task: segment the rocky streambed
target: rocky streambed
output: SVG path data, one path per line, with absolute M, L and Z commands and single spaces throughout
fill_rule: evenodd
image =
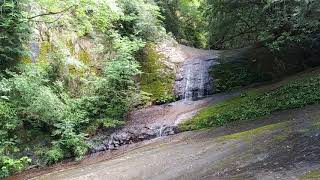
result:
M 173 135 L 179 133 L 178 124 L 186 120 L 191 118 L 196 115 L 198 111 L 207 106 L 211 104 L 220 102 L 233 97 L 240 94 L 236 92 L 237 93 L 223 94 L 218 94 L 214 95 L 195 101 L 186 100 L 182 100 L 168 104 L 153 106 L 144 109 L 133 111 L 129 116 L 129 121 L 127 125 L 123 128 L 118 130 L 110 135 L 111 134 L 105 133 L 101 133 L 94 138 L 89 141 L 92 147 L 89 153 L 93 153 L 110 150 L 116 150 L 123 145 L 127 145 L 147 140 Z
M 116 150 L 121 146 L 135 143 L 156 138 L 159 137 L 173 135 L 178 133 L 178 129 L 177 126 L 164 125 L 160 126 L 135 125 L 135 126 L 126 127 L 122 129 L 117 131 L 110 136 L 108 137 L 104 137 L 100 138 L 92 139 L 90 143 L 92 146 L 90 152 L 93 153 L 109 150 Z M 93 141 L 100 141 L 100 143 L 96 143 Z

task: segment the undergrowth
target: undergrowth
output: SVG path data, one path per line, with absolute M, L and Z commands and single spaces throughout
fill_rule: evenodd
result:
M 310 104 L 320 103 L 320 74 L 313 77 L 308 77 L 290 82 L 287 84 L 273 90 L 263 91 L 249 91 L 231 99 L 211 106 L 202 110 L 200 113 L 190 120 L 180 125 L 180 130 L 193 130 L 221 126 L 229 122 L 249 120 L 271 114 L 272 113 L 278 111 L 303 107 Z

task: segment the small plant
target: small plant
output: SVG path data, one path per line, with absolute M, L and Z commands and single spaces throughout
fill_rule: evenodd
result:
M 26 168 L 31 162 L 31 159 L 27 157 L 23 157 L 17 160 L 15 159 L 13 159 L 7 156 L 0 156 L 0 168 L 1 166 L 0 173 L 0 178 L 3 178 L 11 174 L 16 172 L 20 172 Z
M 53 146 L 51 149 L 46 152 L 45 151 L 44 157 L 46 165 L 47 164 L 51 164 L 55 163 L 59 161 L 64 158 L 64 153 L 62 149 L 58 146 Z

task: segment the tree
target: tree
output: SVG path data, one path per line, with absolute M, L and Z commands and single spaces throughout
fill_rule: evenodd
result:
M 273 49 L 279 50 L 281 47 L 313 45 L 319 41 L 319 35 L 320 23 L 318 18 L 320 5 L 319 1 L 315 0 L 265 0 L 245 0 L 241 1 L 233 0 L 207 0 L 206 16 L 209 22 L 209 43 L 211 47 L 216 49 L 229 48 L 236 48 L 248 46 L 258 42 L 268 46 Z
M 22 11 L 23 7 L 23 1 L 17 0 L 7 0 L 0 2 L 0 63 L 0 70 L 11 67 L 18 62 L 19 57 L 25 53 L 23 49 L 23 43 L 28 39 L 29 33 L 29 28 L 27 20 Z
M 205 27 L 207 26 L 202 15 L 202 0 L 156 0 L 157 4 L 160 6 L 162 14 L 164 18 L 164 25 L 167 31 L 172 33 L 179 42 L 184 44 L 191 45 L 191 46 L 204 48 L 207 44 L 207 40 L 206 31 Z

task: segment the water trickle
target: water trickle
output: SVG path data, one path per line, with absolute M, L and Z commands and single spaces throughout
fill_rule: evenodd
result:
M 163 133 L 164 126 L 160 126 L 159 130 L 158 137 L 161 137 Z
M 97 140 L 92 140 L 88 142 L 93 147 L 89 150 L 93 153 L 108 150 L 114 150 L 118 149 L 118 147 L 129 144 L 136 143 L 141 141 L 148 140 L 156 138 L 161 137 L 177 134 L 179 131 L 177 127 L 178 126 L 172 125 L 150 126 L 141 125 L 139 126 L 133 126 L 125 128 L 115 132 L 110 135 L 100 137 L 99 136 Z
M 212 78 L 209 74 L 209 71 L 212 66 L 218 62 L 214 59 L 194 59 L 196 60 L 188 61 L 183 64 L 178 75 L 183 78 L 180 78 L 180 79 L 176 81 L 176 94 L 180 99 L 191 100 L 196 100 L 207 96 L 213 93 L 214 91 L 214 87 L 213 83 Z

